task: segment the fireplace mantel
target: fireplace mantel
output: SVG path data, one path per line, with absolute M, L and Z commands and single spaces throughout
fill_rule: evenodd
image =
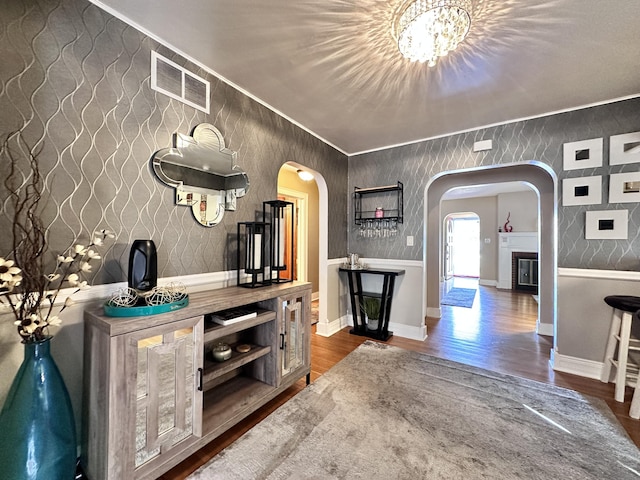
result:
M 498 275 L 497 288 L 506 289 L 512 289 L 512 252 L 528 252 L 537 253 L 539 248 L 538 245 L 538 232 L 512 232 L 510 233 L 499 233 Z

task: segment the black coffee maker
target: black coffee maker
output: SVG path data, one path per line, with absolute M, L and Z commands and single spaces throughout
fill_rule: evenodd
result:
M 138 291 L 145 292 L 152 290 L 157 284 L 157 257 L 156 246 L 152 240 L 135 240 L 131 247 L 129 259 L 128 282 L 129 287 Z

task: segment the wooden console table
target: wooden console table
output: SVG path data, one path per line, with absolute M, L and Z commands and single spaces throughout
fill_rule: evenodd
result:
M 281 393 L 310 372 L 310 321 L 311 283 L 293 282 L 253 289 L 231 287 L 189 294 L 189 306 L 171 312 L 142 317 L 106 317 L 101 306 L 85 311 L 82 464 L 90 480 L 130 480 L 155 479 Z M 251 308 L 256 315 L 224 325 L 210 321 L 213 314 L 236 307 Z M 230 345 L 233 351 L 230 359 L 221 363 L 215 362 L 211 350 L 220 343 Z M 250 349 L 237 349 L 238 344 Z
M 348 280 L 351 308 L 353 318 L 354 326 L 350 331 L 351 334 L 369 337 L 385 341 L 394 334 L 388 330 L 395 280 L 396 277 L 404 274 L 406 270 L 369 268 L 363 269 L 353 269 L 340 267 L 339 271 L 346 272 Z M 380 298 L 380 316 L 377 329 L 368 329 L 365 320 L 365 314 L 362 300 L 366 297 Z M 364 292 L 362 286 L 362 274 L 377 275 L 383 275 L 383 286 L 381 292 Z

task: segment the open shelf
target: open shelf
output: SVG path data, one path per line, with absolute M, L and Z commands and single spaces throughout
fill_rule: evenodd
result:
M 369 187 L 365 188 L 355 187 L 354 192 L 361 194 L 377 193 L 392 192 L 402 190 L 402 183 L 397 181 L 397 184 L 385 186 Z
M 246 376 L 236 376 L 228 381 L 204 393 L 202 425 L 204 434 L 210 432 L 220 427 L 240 414 L 245 410 L 250 409 L 251 405 L 255 400 L 267 395 L 276 389 L 275 387 Z
M 251 351 L 244 353 L 240 353 L 235 350 L 236 345 L 232 345 L 232 357 L 228 360 L 224 362 L 216 362 L 208 358 L 208 353 L 205 357 L 203 380 L 204 389 L 207 390 L 207 384 L 216 379 L 236 369 L 268 354 L 271 352 L 271 346 L 265 346 L 251 345 Z
M 400 220 L 399 209 L 385 209 L 382 217 L 376 217 L 376 210 L 370 210 L 360 211 L 359 214 L 358 220 Z
M 382 297 L 382 293 L 380 292 L 368 292 L 364 291 L 358 295 L 365 297 L 369 297 L 381 299 Z
M 270 310 L 258 309 L 258 315 L 254 317 L 229 325 L 224 326 L 210 322 L 207 322 L 205 326 L 204 339 L 205 343 L 215 340 L 240 331 L 275 320 L 276 316 L 275 312 Z
M 364 222 L 370 220 L 374 222 L 380 222 L 385 220 L 399 223 L 403 223 L 403 183 L 398 181 L 396 185 L 392 185 L 364 188 L 354 187 L 354 218 L 355 224 L 360 225 Z M 382 212 L 376 211 L 377 208 L 381 208 Z

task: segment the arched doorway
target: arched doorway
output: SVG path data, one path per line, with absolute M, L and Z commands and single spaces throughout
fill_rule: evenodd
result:
M 448 190 L 465 186 L 482 185 L 507 182 L 526 182 L 537 192 L 539 213 L 539 249 L 540 277 L 538 323 L 537 333 L 554 336 L 555 343 L 557 280 L 557 177 L 548 165 L 535 161 L 467 169 L 441 173 L 432 178 L 425 189 L 424 247 L 424 283 L 425 293 L 423 305 L 423 315 L 435 317 L 440 317 L 440 294 L 439 281 L 441 269 L 441 255 L 442 229 L 440 211 L 440 204 L 442 197 Z
M 317 239 L 317 250 L 312 252 L 313 248 L 306 248 L 309 253 L 306 271 L 313 275 L 313 271 L 317 271 L 317 292 L 314 287 L 314 294 L 317 293 L 318 305 L 318 319 L 317 332 L 321 333 L 328 329 L 327 310 L 328 280 L 327 281 L 328 258 L 328 190 L 326 182 L 320 173 L 295 162 L 287 162 L 281 166 L 281 171 L 285 169 L 297 174 L 297 170 L 303 170 L 313 176 L 312 180 L 317 188 L 317 203 L 307 200 L 306 219 L 306 225 L 317 220 L 317 234 L 312 235 Z M 292 191 L 285 189 L 286 193 L 292 195 Z M 308 229 L 305 234 L 309 236 Z

